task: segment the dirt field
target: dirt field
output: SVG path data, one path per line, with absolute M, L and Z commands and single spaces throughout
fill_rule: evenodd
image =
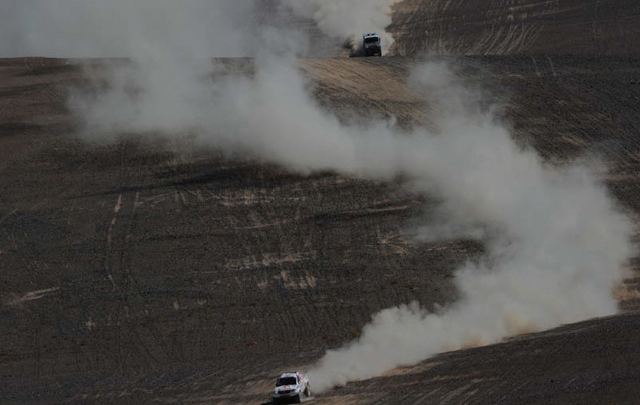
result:
M 260 403 L 266 401 L 273 380 L 280 371 L 309 365 L 325 352 L 355 338 L 377 310 L 418 299 L 427 308 L 456 300 L 451 272 L 462 263 L 481 254 L 483 246 L 468 240 L 418 244 L 404 233 L 432 201 L 413 195 L 394 183 L 378 183 L 324 173 L 301 176 L 250 161 L 224 159 L 215 151 L 190 151 L 181 143 L 130 138 L 115 144 L 81 142 L 72 135 L 78 124 L 65 107 L 66 88 L 82 81 L 82 72 L 75 61 L 36 58 L 0 59 L 0 387 L 1 404 L 106 403 Z M 429 107 L 405 87 L 407 74 L 426 50 L 451 50 L 457 54 L 444 57 L 459 68 L 465 80 L 481 84 L 506 106 L 504 115 L 519 140 L 533 145 L 548 162 L 567 161 L 587 152 L 601 156 L 611 171 L 602 174 L 611 193 L 635 214 L 640 214 L 640 45 L 640 6 L 632 1 L 406 1 L 397 5 L 391 30 L 398 35 L 398 57 L 305 59 L 298 66 L 316 84 L 315 95 L 324 106 L 346 116 L 365 111 L 397 116 L 401 125 L 428 121 Z M 441 354 L 425 362 L 315 397 L 314 403 L 635 404 L 640 394 L 640 284 L 635 261 L 625 288 L 617 292 L 622 314 L 518 337 L 496 345 Z M 238 69 L 251 70 L 251 61 L 213 61 Z
M 447 51 L 471 55 L 507 55 L 517 53 L 535 53 L 626 54 L 640 51 L 640 45 L 636 39 L 640 30 L 640 5 L 631 1 L 609 0 L 578 0 L 556 1 L 519 0 L 406 0 L 395 6 L 396 15 L 389 30 L 398 37 L 398 54 L 409 55 L 424 51 Z

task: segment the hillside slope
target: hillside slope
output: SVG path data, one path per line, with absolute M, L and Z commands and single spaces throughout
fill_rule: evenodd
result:
M 378 310 L 415 300 L 432 309 L 456 300 L 452 273 L 459 265 L 482 254 L 484 247 L 474 240 L 419 242 L 407 233 L 436 202 L 400 187 L 403 180 L 376 182 L 324 172 L 304 176 L 245 157 L 225 157 L 216 150 L 194 149 L 189 135 L 171 141 L 135 135 L 114 143 L 76 139 L 79 123 L 65 103 L 67 88 L 86 84 L 79 61 L 36 58 L 0 59 L 0 215 L 0 402 L 10 404 L 41 403 L 262 403 L 276 375 L 284 369 L 309 366 L 327 350 L 351 341 Z M 635 2 L 450 1 L 406 1 L 397 5 L 391 30 L 397 34 L 399 55 L 412 55 L 426 49 L 446 49 L 459 54 L 444 57 L 467 84 L 484 87 L 519 142 L 532 145 L 547 163 L 565 163 L 586 154 L 599 156 L 608 169 L 600 175 L 609 192 L 635 217 L 640 213 L 640 113 L 640 57 L 634 37 L 640 30 Z M 637 261 L 633 261 L 626 287 L 616 291 L 622 314 L 523 336 L 495 345 L 442 354 L 420 364 L 317 396 L 316 403 L 495 403 L 542 404 L 637 403 L 640 369 Z M 422 62 L 414 56 L 376 58 L 302 59 L 297 66 L 310 79 L 317 102 L 346 121 L 367 114 L 397 117 L 399 125 L 430 124 L 431 105 L 405 86 L 409 72 Z M 228 71 L 252 74 L 252 60 L 214 60 Z

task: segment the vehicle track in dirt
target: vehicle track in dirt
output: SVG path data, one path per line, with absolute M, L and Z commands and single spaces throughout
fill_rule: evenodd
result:
M 393 22 L 389 29 L 396 38 L 399 55 L 411 55 L 421 52 L 449 52 L 472 55 L 502 55 L 527 52 L 536 53 L 578 53 L 611 54 L 640 52 L 640 47 L 635 39 L 638 35 L 640 15 L 640 5 L 624 0 L 554 1 L 522 0 L 463 1 L 459 0 L 406 0 L 395 6 Z

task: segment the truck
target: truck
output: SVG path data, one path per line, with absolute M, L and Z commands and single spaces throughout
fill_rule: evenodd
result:
M 363 50 L 365 56 L 371 56 L 375 55 L 382 56 L 382 50 L 381 37 L 376 33 L 368 33 L 363 35 Z

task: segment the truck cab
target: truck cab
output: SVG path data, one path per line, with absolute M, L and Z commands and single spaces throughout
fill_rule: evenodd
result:
M 363 50 L 365 56 L 371 56 L 375 55 L 382 56 L 381 38 L 378 34 L 374 33 L 363 34 Z

